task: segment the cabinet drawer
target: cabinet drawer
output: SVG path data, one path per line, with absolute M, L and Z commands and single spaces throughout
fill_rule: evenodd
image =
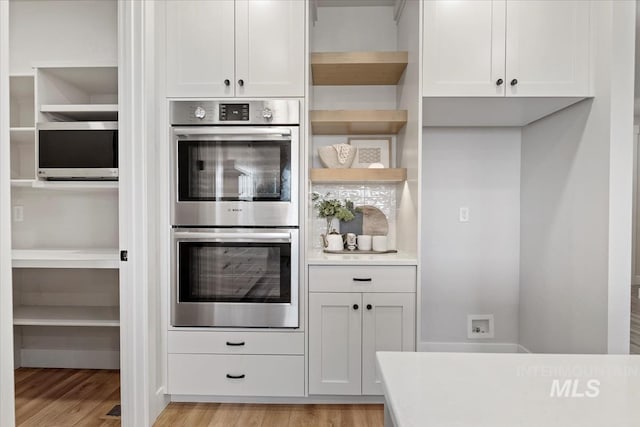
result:
M 298 355 L 304 355 L 304 333 L 274 332 L 223 332 L 201 331 L 169 331 L 168 338 L 168 353 L 187 353 L 191 354 L 204 353 L 235 354 L 256 354 L 275 355 L 279 354 Z
M 187 354 L 169 354 L 168 361 L 168 392 L 172 394 L 201 395 L 250 396 L 304 396 L 304 356 L 227 355 Z
M 309 266 L 309 291 L 314 292 L 416 292 L 416 269 L 412 266 L 382 266 L 378 267 L 366 266 Z

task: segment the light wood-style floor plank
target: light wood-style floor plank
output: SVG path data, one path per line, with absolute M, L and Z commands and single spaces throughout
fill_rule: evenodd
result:
M 158 427 L 193 427 L 197 426 L 210 427 L 347 427 L 380 427 L 384 426 L 382 405 L 283 405 L 275 404 L 271 405 L 263 404 L 171 403 L 163 412 L 153 426 Z
M 120 420 L 116 418 L 104 419 L 105 414 L 115 405 L 119 403 L 120 395 L 119 372 L 103 370 L 43 369 L 20 368 L 15 371 L 16 383 L 16 422 L 18 426 L 29 427 L 41 427 L 56 426 L 111 427 L 120 425 Z

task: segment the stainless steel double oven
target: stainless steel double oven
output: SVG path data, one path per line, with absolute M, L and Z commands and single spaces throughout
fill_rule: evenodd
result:
M 298 279 L 299 245 L 299 133 L 300 115 L 299 100 L 270 100 L 266 101 L 172 101 L 170 114 L 172 138 L 171 160 L 172 234 L 172 326 L 189 326 L 281 328 L 295 328 L 299 326 L 299 283 Z

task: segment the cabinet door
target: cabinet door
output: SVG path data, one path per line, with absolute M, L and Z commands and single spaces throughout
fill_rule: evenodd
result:
M 167 38 L 166 42 L 167 86 L 167 95 L 171 97 L 199 97 L 234 96 L 234 0 L 207 0 L 181 1 L 173 0 L 167 2 Z M 230 85 L 225 85 L 225 80 L 229 80 Z
M 507 1 L 506 62 L 508 96 L 588 96 L 590 89 L 589 28 L 590 2 L 569 0 L 543 1 L 511 1 Z M 513 79 L 517 79 L 517 84 L 511 85 Z
M 505 92 L 505 0 L 468 0 L 458 1 L 439 0 L 424 2 L 423 85 L 424 96 L 503 96 Z
M 298 0 L 265 0 L 261 1 L 243 0 L 236 0 L 236 82 L 236 96 L 245 97 L 304 97 L 305 27 L 305 2 Z M 238 83 L 241 79 L 243 84 Z
M 375 356 L 376 351 L 415 351 L 415 294 L 403 293 L 386 294 L 382 293 L 364 293 L 363 298 L 362 359 L 362 394 L 371 395 L 383 395 L 383 390 Z
M 360 293 L 312 293 L 309 297 L 309 394 L 361 395 L 361 316 L 362 310 Z

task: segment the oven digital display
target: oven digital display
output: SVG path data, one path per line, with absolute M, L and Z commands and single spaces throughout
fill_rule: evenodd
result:
M 249 121 L 249 103 L 244 103 L 242 104 L 220 104 L 219 109 L 219 121 Z

